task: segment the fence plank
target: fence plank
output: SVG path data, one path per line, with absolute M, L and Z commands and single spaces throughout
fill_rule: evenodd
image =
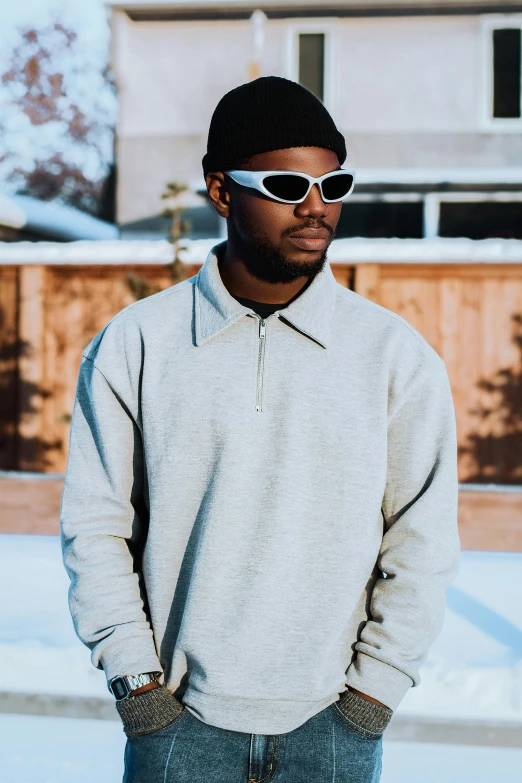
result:
M 43 468 L 42 457 L 42 427 L 45 363 L 43 344 L 45 324 L 44 319 L 44 291 L 46 270 L 44 266 L 32 265 L 20 267 L 19 324 L 18 392 L 19 409 L 18 432 L 18 467 L 23 470 L 28 469 L 38 470 Z
M 0 469 L 6 469 L 17 463 L 18 399 L 17 391 L 18 377 L 18 267 L 0 267 Z

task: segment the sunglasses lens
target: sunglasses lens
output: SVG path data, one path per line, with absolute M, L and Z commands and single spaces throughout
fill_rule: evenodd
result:
M 328 200 L 339 200 L 346 196 L 349 193 L 353 183 L 353 176 L 349 174 L 339 174 L 341 175 L 332 176 L 322 181 L 322 189 L 324 198 Z
M 265 187 L 273 196 L 289 201 L 295 201 L 304 197 L 308 188 L 309 184 L 305 178 L 298 175 L 290 175 L 278 174 L 265 177 L 263 183 Z

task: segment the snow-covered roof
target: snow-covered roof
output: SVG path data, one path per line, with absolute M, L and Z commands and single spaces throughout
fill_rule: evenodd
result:
M 0 194 L 0 225 L 17 229 L 26 229 L 36 234 L 63 241 L 86 240 L 105 240 L 116 239 L 120 233 L 118 227 L 73 208 L 50 201 L 42 201 L 31 197 L 18 195 L 8 196 Z
M 314 8 L 343 9 L 356 8 L 360 10 L 392 7 L 408 9 L 417 8 L 432 8 L 435 4 L 438 9 L 453 6 L 463 7 L 467 6 L 474 7 L 486 6 L 491 7 L 491 0 L 439 0 L 435 3 L 431 0 L 260 0 L 256 2 L 252 0 L 104 0 L 105 4 L 112 7 L 132 10 L 145 9 L 149 10 L 184 9 L 196 10 L 201 9 L 247 8 L 276 9 L 281 8 L 297 10 L 299 8 Z M 519 6 L 519 0 L 503 0 L 503 7 Z
M 465 238 L 444 238 L 440 237 L 421 239 L 378 238 L 372 239 L 356 237 L 333 240 L 327 257 L 331 262 L 372 263 L 474 263 L 522 263 L 522 240 L 489 238 L 480 240 Z
M 22 265 L 29 264 L 38 265 L 81 264 L 90 265 L 94 264 L 115 265 L 132 263 L 141 264 L 167 264 L 173 260 L 173 247 L 167 240 L 151 241 L 130 241 L 110 240 L 105 241 L 39 242 L 0 242 L 0 265 Z
M 481 240 L 462 238 L 405 239 L 391 238 L 369 239 L 359 237 L 334 240 L 330 247 L 328 256 L 330 263 L 522 263 L 522 240 L 493 238 Z M 0 242 L 0 265 L 51 264 L 87 264 L 117 265 L 122 264 L 167 264 L 173 260 L 173 246 L 167 241 L 121 241 L 77 241 L 65 243 L 41 242 Z M 218 238 L 195 240 L 185 240 L 186 250 L 179 254 L 185 264 L 203 264 L 212 246 L 224 240 Z

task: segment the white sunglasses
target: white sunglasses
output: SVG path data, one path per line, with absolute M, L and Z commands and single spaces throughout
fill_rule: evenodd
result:
M 283 203 L 296 204 L 304 201 L 314 184 L 318 185 L 323 201 L 329 203 L 341 201 L 351 193 L 354 187 L 355 171 L 347 169 L 340 169 L 315 178 L 305 173 L 289 171 L 250 171 L 241 169 L 225 171 L 235 182 L 241 185 L 255 189 L 275 200 Z

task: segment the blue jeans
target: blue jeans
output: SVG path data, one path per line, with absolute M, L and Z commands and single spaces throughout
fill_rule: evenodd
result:
M 273 735 L 251 734 L 214 727 L 199 720 L 185 708 L 166 728 L 127 739 L 123 783 L 272 783 L 379 783 L 382 769 L 382 735 L 371 740 L 352 728 L 335 702 L 291 732 Z

